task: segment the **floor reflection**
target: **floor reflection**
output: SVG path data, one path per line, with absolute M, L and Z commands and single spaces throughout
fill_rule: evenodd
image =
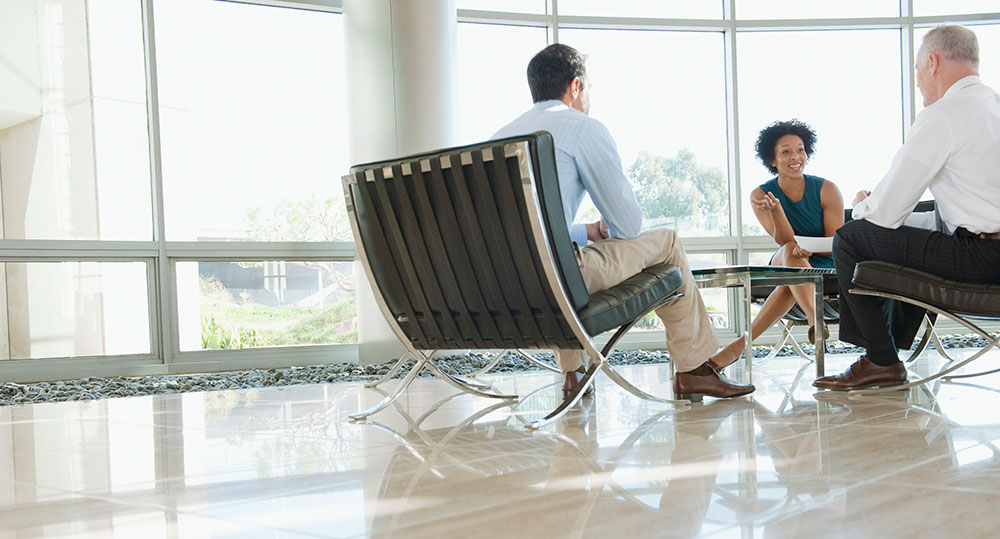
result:
M 537 432 L 523 427 L 559 399 L 557 379 L 549 374 L 526 374 L 496 378 L 499 389 L 525 396 L 518 402 L 482 400 L 461 394 L 441 382 L 420 379 L 393 407 L 360 424 L 346 418 L 380 400 L 384 394 L 355 384 L 317 385 L 0 408 L 0 537 L 127 536 L 269 536 L 390 537 L 513 536 L 580 537 L 618 535 L 674 537 L 711 536 L 941 535 L 997 533 L 1000 521 L 991 517 L 991 503 L 1000 493 L 1000 425 L 993 416 L 1000 376 L 938 384 L 886 396 L 849 399 L 846 394 L 813 391 L 812 366 L 788 358 L 754 370 L 758 392 L 750 398 L 677 407 L 641 401 L 607 383 L 562 420 Z M 629 378 L 657 391 L 670 383 L 666 366 L 627 367 Z M 914 371 L 937 369 L 942 359 L 930 351 L 913 366 Z M 853 357 L 828 357 L 830 372 L 850 363 Z

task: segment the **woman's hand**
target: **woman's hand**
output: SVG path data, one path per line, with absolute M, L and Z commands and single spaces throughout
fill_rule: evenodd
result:
M 853 202 L 852 206 L 855 206 L 865 199 L 871 195 L 871 191 L 867 190 L 862 190 L 857 193 Z
M 813 254 L 809 251 L 808 251 L 801 247 L 796 243 L 792 250 L 791 255 L 794 257 L 807 259 Z
M 763 197 L 755 200 L 751 198 L 751 205 L 758 210 L 770 212 L 780 207 L 780 203 L 776 197 L 770 192 L 766 192 Z

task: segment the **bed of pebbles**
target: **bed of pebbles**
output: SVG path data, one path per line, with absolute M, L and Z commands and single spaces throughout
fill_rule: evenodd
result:
M 202 391 L 255 388 L 290 385 L 363 381 L 374 379 L 387 373 L 392 362 L 382 364 L 362 366 L 350 363 L 268 369 L 257 369 L 201 374 L 128 377 L 89 377 L 75 380 L 29 383 L 0 382 L 0 406 L 48 402 L 69 401 Z M 451 374 L 468 374 L 484 367 L 491 357 L 477 353 L 470 353 L 437 360 L 439 367 Z M 637 365 L 662 363 L 670 360 L 667 351 L 615 351 L 609 359 L 612 365 Z M 515 354 L 508 355 L 489 372 L 496 373 L 539 370 L 539 367 Z M 988 343 L 982 338 L 976 335 L 941 337 L 942 342 L 947 349 L 980 347 Z M 838 354 L 860 352 L 859 348 L 837 341 L 829 341 L 826 352 Z M 753 349 L 754 357 L 763 357 L 770 351 L 770 347 L 762 346 Z M 542 352 L 537 357 L 552 362 L 552 354 Z M 793 355 L 792 349 L 786 346 L 778 356 Z M 812 353 L 812 346 L 803 346 L 806 353 Z M 403 368 L 396 376 L 401 377 L 409 369 Z M 421 376 L 431 376 L 426 370 Z

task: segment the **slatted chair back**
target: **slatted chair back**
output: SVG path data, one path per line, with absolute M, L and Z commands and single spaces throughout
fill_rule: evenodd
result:
M 555 295 L 564 293 L 573 312 L 589 302 L 563 216 L 552 138 L 547 132 L 533 134 L 352 167 L 350 175 L 344 177 L 345 197 L 359 255 L 372 282 L 377 301 L 397 334 L 421 350 L 460 349 L 551 348 L 583 349 Z M 556 276 L 562 291 L 552 287 L 546 273 Z

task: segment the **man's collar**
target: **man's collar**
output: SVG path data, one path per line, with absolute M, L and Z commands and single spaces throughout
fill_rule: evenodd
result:
M 556 99 L 551 99 L 538 102 L 534 104 L 533 108 L 540 110 L 552 110 L 554 111 L 569 108 L 565 103 L 560 100 Z
M 978 75 L 969 75 L 958 80 L 950 86 L 948 90 L 943 94 L 942 98 L 943 98 L 958 92 L 970 86 L 983 83 Z

